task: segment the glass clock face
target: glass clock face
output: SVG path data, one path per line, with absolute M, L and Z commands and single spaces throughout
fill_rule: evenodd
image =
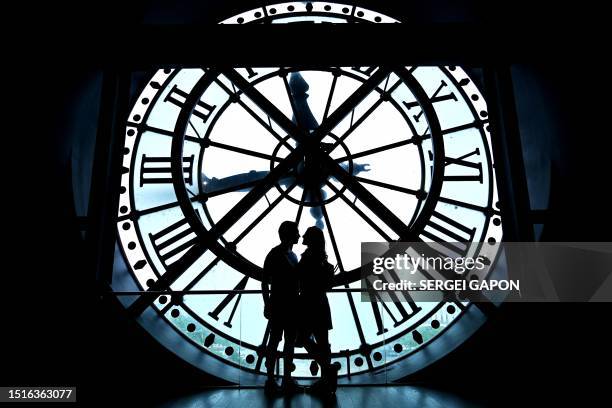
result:
M 182 340 L 207 358 L 229 368 L 221 374 L 204 363 L 199 366 L 225 378 L 235 379 L 237 372 L 257 376 L 266 373 L 262 348 L 269 334 L 268 321 L 262 316 L 261 269 L 267 252 L 278 243 L 278 226 L 285 220 L 297 220 L 301 234 L 312 224 L 324 229 L 330 262 L 336 266 L 336 289 L 359 289 L 360 242 L 415 240 L 440 242 L 449 254 L 496 256 L 486 244 L 501 241 L 502 232 L 493 164 L 486 102 L 470 77 L 459 67 L 407 67 L 392 71 L 374 67 L 332 67 L 300 72 L 290 67 L 238 68 L 221 72 L 211 69 L 168 69 L 156 71 L 143 88 L 131 111 L 126 128 L 118 222 L 119 245 L 131 278 L 145 291 L 162 278 L 172 291 L 209 290 L 222 292 L 210 294 L 161 295 L 151 303 L 160 324 L 179 332 Z M 340 364 L 339 375 L 353 378 L 405 366 L 437 340 L 453 335 L 450 327 L 458 326 L 475 306 L 467 302 L 411 302 L 408 297 L 395 303 L 362 303 L 360 293 L 347 291 L 328 294 L 334 329 L 329 333 L 334 362 Z M 314 2 L 281 4 L 253 10 L 228 19 L 223 23 L 328 22 L 396 22 L 388 17 L 352 6 Z M 296 350 L 294 377 L 317 377 L 320 372 L 301 348 Z M 486 242 L 467 248 L 456 242 Z M 305 248 L 297 244 L 293 249 L 299 256 Z M 485 278 L 490 269 L 484 269 L 478 278 Z M 447 340 L 449 350 L 456 341 Z M 279 374 L 285 369 L 279 360 Z M 396 376 L 408 371 L 397 369 Z

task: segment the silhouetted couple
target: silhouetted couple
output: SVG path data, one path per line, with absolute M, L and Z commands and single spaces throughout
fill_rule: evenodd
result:
M 299 387 L 291 377 L 294 349 L 296 345 L 305 347 L 308 353 L 321 367 L 322 378 L 311 387 L 313 391 L 328 393 L 335 392 L 337 381 L 337 368 L 331 365 L 331 351 L 328 336 L 328 330 L 332 329 L 331 313 L 326 293 L 330 287 L 335 268 L 327 261 L 323 231 L 316 227 L 309 227 L 303 237 L 303 244 L 307 246 L 299 261 L 292 249 L 300 237 L 296 222 L 286 221 L 280 225 L 279 232 L 281 243 L 270 251 L 265 260 L 262 289 L 265 307 L 264 314 L 269 321 L 270 331 L 266 357 L 267 379 L 265 388 L 267 392 L 274 392 L 279 388 L 274 379 L 274 373 L 277 357 L 277 346 L 284 336 L 284 362 L 283 377 L 281 389 L 286 392 L 294 391 Z

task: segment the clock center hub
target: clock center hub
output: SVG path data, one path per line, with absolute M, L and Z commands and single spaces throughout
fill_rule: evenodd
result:
M 354 170 L 353 161 L 349 150 L 345 143 L 336 136 L 330 134 L 326 138 L 334 141 L 322 142 L 316 147 L 317 151 L 307 150 L 301 159 L 281 182 L 275 183 L 279 192 L 283 193 L 292 185 L 297 186 L 286 196 L 291 202 L 309 207 L 317 207 L 329 203 L 337 198 L 346 188 L 335 180 L 331 171 L 320 159 L 321 154 L 328 155 L 332 158 L 337 157 L 346 157 L 347 159 L 337 163 L 348 173 L 353 174 Z M 277 144 L 272 154 L 273 158 L 270 162 L 270 171 L 278 164 L 278 159 L 283 159 L 288 154 L 286 149 L 280 149 L 291 137 L 287 136 Z M 279 156 L 281 151 L 285 152 L 285 156 Z M 337 148 L 331 149 L 337 141 Z M 334 185 L 332 189 L 329 184 Z

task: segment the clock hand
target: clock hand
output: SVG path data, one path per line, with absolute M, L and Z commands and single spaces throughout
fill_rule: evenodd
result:
M 370 166 L 367 162 L 363 164 L 353 164 L 352 175 L 356 175 L 362 172 L 367 172 L 371 170 Z M 341 166 L 344 170 L 348 172 L 349 171 L 349 167 L 348 163 L 343 163 L 339 165 Z
M 366 163 L 364 164 L 360 164 L 354 163 L 353 168 L 352 175 L 356 175 L 362 172 L 366 171 L 366 172 L 371 170 L 370 165 Z M 321 142 L 322 152 L 329 153 L 334 147 L 334 143 L 329 143 Z M 339 164 L 343 169 L 348 172 L 349 165 L 346 161 Z
M 292 121 L 299 126 L 309 131 L 315 130 L 319 125 L 311 111 L 307 101 L 309 96 L 307 92 L 309 88 L 308 84 L 299 72 L 292 72 L 289 81 L 289 88 L 291 92 L 291 96 L 294 102 L 294 114 Z
M 304 159 L 291 174 L 280 179 L 278 184 L 286 187 L 294 183 L 298 176 L 300 185 L 307 190 L 306 201 L 323 203 L 327 196 L 323 188 L 324 182 L 321 173 L 317 170 L 318 164 L 312 161 L 312 157 L 304 157 Z M 289 92 L 294 112 L 292 121 L 299 126 L 309 131 L 315 130 L 319 125 L 311 111 L 307 100 L 308 96 L 309 85 L 299 72 L 292 72 L 288 82 Z M 253 187 L 250 183 L 260 180 L 266 176 L 268 171 L 251 171 L 222 178 L 214 177 L 210 178 L 203 174 L 203 183 L 202 190 L 203 194 L 213 194 L 217 192 L 247 192 Z M 323 215 L 320 206 L 314 206 L 309 209 L 319 228 L 324 228 Z M 354 164 L 351 174 L 356 175 L 363 171 L 369 171 L 369 164 Z M 348 172 L 348 162 L 340 165 Z M 322 143 L 325 151 L 326 144 Z
M 306 201 L 315 202 L 323 202 L 327 197 L 326 192 L 321 188 L 308 188 L 306 197 Z M 324 229 L 323 214 L 321 206 L 312 206 L 309 211 L 311 215 L 315 220 L 315 224 L 319 229 Z
M 293 103 L 294 114 L 292 121 L 300 127 L 309 131 L 315 130 L 319 125 L 311 111 L 307 100 L 308 96 L 309 85 L 298 71 L 291 73 L 288 85 Z M 327 193 L 323 189 L 325 176 L 317 169 L 318 165 L 313 159 L 307 155 L 302 163 L 298 165 L 297 173 L 303 180 L 302 184 L 303 188 L 307 189 L 306 200 L 307 202 L 323 203 L 327 197 Z M 316 226 L 322 229 L 324 228 L 323 215 L 322 210 L 320 206 L 314 206 L 310 208 L 310 213 L 316 221 Z M 352 175 L 356 175 L 361 172 L 370 170 L 369 164 L 355 164 L 352 169 Z M 348 172 L 348 162 L 341 165 Z M 329 143 L 320 143 L 324 150 Z
M 251 170 L 251 171 L 221 178 L 214 177 L 210 178 L 203 174 L 202 192 L 205 194 L 212 194 L 223 191 L 246 192 L 250 190 L 253 186 L 248 184 L 242 188 L 239 186 L 263 179 L 269 173 L 266 171 L 261 171 Z M 307 103 L 309 86 L 299 73 L 292 73 L 289 82 L 289 88 L 295 109 L 293 122 L 300 125 L 311 131 L 317 128 L 318 124 Z M 280 179 L 278 184 L 287 187 L 295 182 L 295 172 Z
M 289 81 L 290 96 L 293 100 L 294 115 L 292 121 L 300 127 L 309 131 L 315 130 L 319 125 L 311 111 L 307 101 L 309 85 L 299 72 L 292 72 Z M 305 157 L 304 161 L 298 165 L 298 172 L 302 177 L 302 184 L 306 192 L 305 200 L 308 202 L 323 202 L 326 197 L 326 193 L 322 189 L 322 183 L 318 181 L 316 176 L 317 172 L 315 168 L 318 167 L 317 163 L 312 162 L 312 158 Z M 314 206 L 310 208 L 310 213 L 316 221 L 315 225 L 323 230 L 324 227 L 322 210 L 320 206 Z
M 206 193 L 211 193 L 217 191 L 234 187 L 242 184 L 261 179 L 267 175 L 268 171 L 259 171 L 251 170 L 250 172 L 237 174 L 231 176 L 220 178 L 215 177 L 209 178 L 204 173 L 202 174 L 203 182 L 202 190 Z
M 267 171 L 260 171 L 252 170 L 248 172 L 236 174 L 231 176 L 220 178 L 214 177 L 210 178 L 203 174 L 203 183 L 202 190 L 204 194 L 209 194 L 225 190 L 230 190 L 236 192 L 247 192 L 253 187 L 251 186 L 232 190 L 233 187 L 238 187 L 241 185 L 258 181 L 264 178 L 269 172 Z M 295 176 L 290 175 L 279 180 L 279 184 L 285 187 L 287 187 L 293 183 L 295 179 Z
M 289 83 L 289 87 L 291 91 L 291 95 L 294 101 L 296 111 L 292 121 L 304 128 L 311 131 L 317 128 L 319 125 L 311 111 L 311 110 L 307 101 L 309 86 L 308 84 L 299 72 L 292 72 L 290 78 Z M 355 175 L 361 172 L 370 170 L 369 164 L 354 164 L 352 174 Z M 321 143 L 324 151 L 334 144 L 326 143 Z M 348 165 L 345 164 L 341 166 L 348 171 Z
M 203 174 L 203 191 L 206 193 L 210 193 L 234 187 L 246 183 L 259 180 L 266 176 L 269 172 L 265 171 L 259 171 L 251 170 L 251 171 L 222 178 L 214 177 L 210 178 Z M 352 174 L 356 175 L 364 171 L 370 171 L 369 164 L 357 164 L 353 166 Z M 292 175 L 280 179 L 279 184 L 286 187 L 295 181 L 295 177 Z M 348 171 L 348 163 L 344 163 L 340 165 L 344 170 Z M 247 191 L 250 189 L 249 188 L 234 190 L 242 192 Z M 322 194 L 326 195 L 324 190 Z

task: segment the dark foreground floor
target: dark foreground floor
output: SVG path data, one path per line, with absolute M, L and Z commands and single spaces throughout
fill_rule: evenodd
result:
M 443 408 L 453 408 L 476 407 L 480 406 L 452 395 L 433 390 L 411 386 L 366 386 L 362 387 L 339 387 L 335 397 L 328 401 L 324 401 L 314 396 L 304 393 L 299 393 L 289 397 L 267 398 L 262 389 L 238 389 L 232 388 L 218 389 L 212 389 L 188 396 L 170 400 L 158 406 L 162 408 L 200 408 L 209 407 L 230 408 L 247 407 L 252 408 L 265 407 L 269 408 L 284 407 L 293 407 L 316 408 L 320 407 L 389 408 L 398 407 Z

